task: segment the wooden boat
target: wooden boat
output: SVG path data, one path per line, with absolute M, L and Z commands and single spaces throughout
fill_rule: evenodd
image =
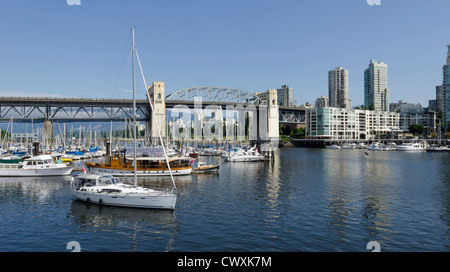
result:
M 106 159 L 106 163 L 102 163 L 86 162 L 86 165 L 89 171 L 96 173 L 103 174 L 107 173 L 116 176 L 132 176 L 134 172 L 134 158 L 127 157 L 116 155 Z M 139 177 L 150 176 L 167 176 L 171 174 L 167 166 L 167 163 L 164 157 L 136 157 L 137 167 L 137 174 Z M 189 175 L 192 171 L 191 158 L 170 157 L 169 160 L 170 167 L 173 175 Z
M 207 164 L 203 162 L 199 162 L 198 166 L 192 170 L 192 173 L 206 173 L 217 172 L 219 169 L 219 165 L 205 165 Z

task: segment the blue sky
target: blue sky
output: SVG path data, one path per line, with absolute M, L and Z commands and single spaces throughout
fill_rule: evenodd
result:
M 401 100 L 428 106 L 428 99 L 435 99 L 435 86 L 442 83 L 442 68 L 446 59 L 446 45 L 450 43 L 450 23 L 448 16 L 450 0 L 381 0 L 380 6 L 369 6 L 365 0 L 275 0 L 157 0 L 81 0 L 81 6 L 68 6 L 65 0 L 0 0 L 0 95 L 102 98 L 125 98 L 131 95 L 121 90 L 131 88 L 129 51 L 130 28 L 136 26 L 136 44 L 144 69 L 147 81 L 164 81 L 167 94 L 180 89 L 197 86 L 216 86 L 237 88 L 252 92 L 260 92 L 281 87 L 286 84 L 294 88 L 296 103 L 314 102 L 317 97 L 328 95 L 327 72 L 340 65 L 349 70 L 349 96 L 355 106 L 363 103 L 363 72 L 372 58 L 388 64 L 388 81 L 391 103 Z M 143 97 L 144 89 L 140 87 L 138 97 Z

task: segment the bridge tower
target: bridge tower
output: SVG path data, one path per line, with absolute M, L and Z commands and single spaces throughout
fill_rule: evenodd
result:
M 150 100 L 153 105 L 154 114 L 151 115 L 150 125 L 151 131 L 151 135 L 153 143 L 159 143 L 159 136 L 156 124 L 158 124 L 159 130 L 161 134 L 161 138 L 162 137 L 164 141 L 166 137 L 166 115 L 165 98 L 164 94 L 165 90 L 164 82 L 154 81 L 152 86 L 148 87 L 147 95 L 150 95 Z
M 50 120 L 46 118 L 44 121 L 44 131 L 43 135 L 45 140 L 46 140 L 48 145 L 50 145 L 52 144 L 53 140 L 53 120 Z M 50 147 L 51 150 L 51 145 Z
M 268 134 L 270 140 L 278 140 L 279 136 L 279 108 L 277 98 L 278 98 L 277 91 L 278 90 L 273 89 L 269 89 L 268 92 Z

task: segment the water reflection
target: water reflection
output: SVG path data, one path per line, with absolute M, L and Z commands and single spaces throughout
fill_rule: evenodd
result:
M 105 238 L 112 235 L 116 241 L 123 240 L 127 240 L 130 244 L 129 251 L 145 251 L 149 240 L 154 248 L 156 244 L 161 243 L 161 251 L 171 251 L 173 248 L 173 243 L 177 230 L 177 220 L 174 212 L 166 210 L 159 210 L 139 209 L 96 205 L 83 202 L 74 199 L 68 215 L 82 232 L 102 232 Z M 109 247 L 104 251 L 124 250 L 119 248 L 115 249 L 113 240 Z
M 10 196 L 14 195 L 15 197 L 10 199 L 15 202 L 19 196 L 28 198 L 32 202 L 44 202 L 48 201 L 52 199 L 56 193 L 60 192 L 63 188 L 67 186 L 72 178 L 71 176 L 58 176 L 54 177 L 0 177 L 0 188 L 3 196 Z
M 394 185 L 392 181 L 396 179 L 394 165 L 386 162 L 387 157 L 382 157 L 375 152 L 364 153 L 364 151 L 354 150 L 342 150 L 337 152 L 333 150 L 323 150 L 323 174 L 326 184 L 325 194 L 327 201 L 326 207 L 329 213 L 328 221 L 328 228 L 331 232 L 332 242 L 332 248 L 339 249 L 344 247 L 341 243 L 350 243 L 355 239 L 362 241 L 381 240 L 386 240 L 392 220 L 392 214 L 388 212 L 396 191 L 392 189 Z M 364 230 L 361 234 L 360 227 Z M 354 233 L 360 233 L 357 237 Z

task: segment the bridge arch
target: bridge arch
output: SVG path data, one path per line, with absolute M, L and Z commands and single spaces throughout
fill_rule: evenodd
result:
M 240 104 L 262 104 L 261 99 L 257 96 L 251 93 L 238 89 L 223 87 L 200 86 L 198 87 L 193 87 L 180 90 L 176 91 L 169 95 L 165 97 L 165 101 L 192 101 L 193 103 L 195 97 L 200 97 L 202 100 L 202 102 L 231 103 Z

